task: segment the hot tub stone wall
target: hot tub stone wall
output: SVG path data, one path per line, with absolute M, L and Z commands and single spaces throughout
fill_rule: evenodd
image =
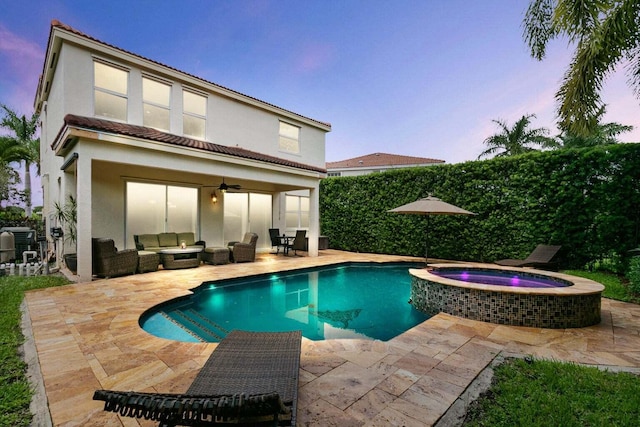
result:
M 412 304 L 415 308 L 430 315 L 442 312 L 469 319 L 507 325 L 547 328 L 576 328 L 590 326 L 601 322 L 601 294 L 573 295 L 548 295 L 487 291 L 444 285 L 412 276 L 411 293 Z

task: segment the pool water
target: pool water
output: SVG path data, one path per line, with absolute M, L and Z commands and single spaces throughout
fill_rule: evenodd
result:
M 566 287 L 571 285 L 571 283 L 560 279 L 555 279 L 551 277 L 506 270 L 459 269 L 455 268 L 443 268 L 439 269 L 433 269 L 431 273 L 438 276 L 461 281 L 481 284 L 505 286 L 516 287 L 539 288 Z
M 338 265 L 238 279 L 204 283 L 194 290 L 193 295 L 179 299 L 154 307 L 141 317 L 140 324 L 145 331 L 160 337 L 182 341 L 218 342 L 233 329 L 274 332 L 279 331 L 302 330 L 305 337 L 312 340 L 344 338 L 376 339 L 387 341 L 429 318 L 409 304 L 411 278 L 407 269 L 418 267 L 414 264 L 347 263 Z

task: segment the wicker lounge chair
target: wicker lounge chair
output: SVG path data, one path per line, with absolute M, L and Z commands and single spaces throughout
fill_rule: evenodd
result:
M 535 267 L 545 269 L 557 269 L 557 263 L 552 261 L 561 248 L 559 245 L 547 245 L 539 244 L 528 257 L 523 260 L 515 259 L 506 259 L 495 261 L 495 264 L 504 266 L 523 267 L 529 266 L 530 267 Z
M 301 344 L 301 331 L 268 333 L 239 331 L 234 330 L 218 345 L 185 394 L 161 394 L 96 390 L 93 399 L 105 401 L 104 410 L 118 413 L 123 416 L 139 418 L 160 422 L 160 426 L 259 425 L 295 425 Z

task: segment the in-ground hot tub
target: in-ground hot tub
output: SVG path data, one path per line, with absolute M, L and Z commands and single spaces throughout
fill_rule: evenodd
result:
M 490 264 L 435 264 L 426 269 L 411 269 L 412 282 L 411 287 L 411 301 L 415 308 L 431 315 L 442 312 L 469 319 L 507 325 L 549 328 L 574 328 L 590 326 L 601 322 L 601 296 L 604 286 L 591 280 L 559 273 L 522 268 L 503 267 Z

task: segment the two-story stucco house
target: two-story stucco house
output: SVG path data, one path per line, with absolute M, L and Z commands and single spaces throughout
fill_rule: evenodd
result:
M 55 227 L 54 203 L 64 204 L 70 194 L 77 199 L 77 248 L 64 248 L 78 253 L 78 274 L 81 281 L 91 280 L 91 237 L 113 238 L 118 249 L 135 248 L 133 236 L 137 234 L 191 231 L 209 246 L 224 246 L 230 240 L 241 240 L 246 231 L 259 234 L 258 248 L 264 251 L 271 247 L 268 231 L 272 227 L 289 232 L 299 228 L 308 230 L 310 256 L 316 256 L 319 231 L 318 204 L 319 181 L 325 177 L 325 136 L 331 129 L 330 124 L 309 118 L 186 73 L 96 39 L 57 21 L 53 20 L 41 78 L 35 99 L 35 111 L 41 115 L 41 168 L 46 228 Z M 220 187 L 223 182 L 230 187 L 224 193 Z

